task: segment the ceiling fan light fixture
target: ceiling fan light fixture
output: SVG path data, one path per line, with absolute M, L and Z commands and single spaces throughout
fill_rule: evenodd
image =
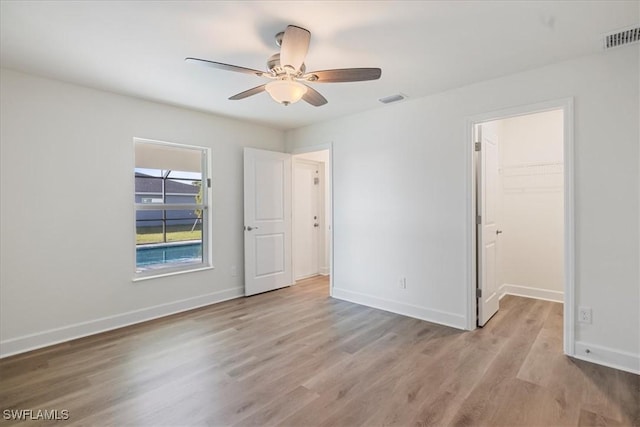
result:
M 276 102 L 286 105 L 297 102 L 304 96 L 307 91 L 307 87 L 301 83 L 291 80 L 275 80 L 266 84 L 265 89 Z

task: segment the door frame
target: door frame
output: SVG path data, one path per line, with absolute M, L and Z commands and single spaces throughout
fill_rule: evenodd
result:
M 476 125 L 486 122 L 555 110 L 563 110 L 563 127 L 564 209 L 564 294 L 563 345 L 564 353 L 571 356 L 575 354 L 575 323 L 574 319 L 575 303 L 575 248 L 574 155 L 574 98 L 566 98 L 513 107 L 471 116 L 466 119 L 465 130 L 466 183 L 467 231 L 466 235 L 467 245 L 467 264 L 469 268 L 467 272 L 466 311 L 466 329 L 473 330 L 477 328 L 476 312 L 477 308 L 476 292 L 477 282 L 476 273 L 477 269 L 476 206 L 476 166 L 474 160 L 475 153 L 474 142 L 474 129 Z
M 293 155 L 328 150 L 329 152 L 329 167 L 324 170 L 328 174 L 329 184 L 325 191 L 324 202 L 329 201 L 331 209 L 330 210 L 330 219 L 331 229 L 329 234 L 330 238 L 330 241 L 325 243 L 329 244 L 330 251 L 329 252 L 329 276 L 330 280 L 329 291 L 329 295 L 333 297 L 334 279 L 334 232 L 335 228 L 334 219 L 334 215 L 335 207 L 334 203 L 333 166 L 333 142 L 326 143 L 302 147 L 297 147 L 289 151 L 289 154 Z

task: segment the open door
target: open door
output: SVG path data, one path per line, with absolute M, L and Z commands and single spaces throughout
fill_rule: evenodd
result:
M 292 193 L 291 166 L 291 158 L 290 154 L 245 148 L 244 153 L 244 238 L 245 260 L 245 296 L 252 295 L 292 285 L 291 220 L 291 197 Z
M 478 152 L 477 163 L 478 178 L 477 183 L 477 212 L 479 216 L 477 223 L 478 261 L 478 275 L 477 279 L 478 287 L 478 325 L 483 326 L 499 310 L 499 301 L 497 277 L 497 255 L 496 251 L 497 235 L 502 232 L 497 228 L 497 194 L 499 182 L 498 175 L 498 154 L 497 137 L 491 125 L 478 125 L 476 129 L 476 141 L 481 142 L 475 146 Z

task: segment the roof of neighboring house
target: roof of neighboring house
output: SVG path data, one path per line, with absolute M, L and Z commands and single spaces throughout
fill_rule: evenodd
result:
M 162 193 L 162 179 L 136 172 L 135 175 L 135 193 Z M 170 179 L 166 179 L 166 193 L 194 194 L 194 195 L 198 193 L 198 186 L 191 184 L 192 181 L 177 181 Z

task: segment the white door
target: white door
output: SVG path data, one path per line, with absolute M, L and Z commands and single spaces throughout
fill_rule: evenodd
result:
M 497 226 L 497 195 L 499 182 L 498 175 L 498 156 L 497 135 L 492 125 L 477 125 L 477 141 L 481 142 L 480 150 L 477 163 L 478 169 L 478 175 L 477 212 L 480 217 L 477 225 L 478 255 L 478 287 L 480 291 L 478 299 L 478 325 L 483 326 L 497 311 L 499 307 L 497 268 L 497 237 L 500 232 Z
M 245 275 L 245 295 L 247 296 L 292 285 L 291 236 L 291 158 L 289 154 L 244 148 L 244 221 Z
M 296 280 L 317 275 L 319 271 L 319 236 L 321 220 L 320 215 L 320 163 L 295 158 L 294 163 L 293 223 L 294 247 L 295 252 L 294 259 L 294 272 Z

